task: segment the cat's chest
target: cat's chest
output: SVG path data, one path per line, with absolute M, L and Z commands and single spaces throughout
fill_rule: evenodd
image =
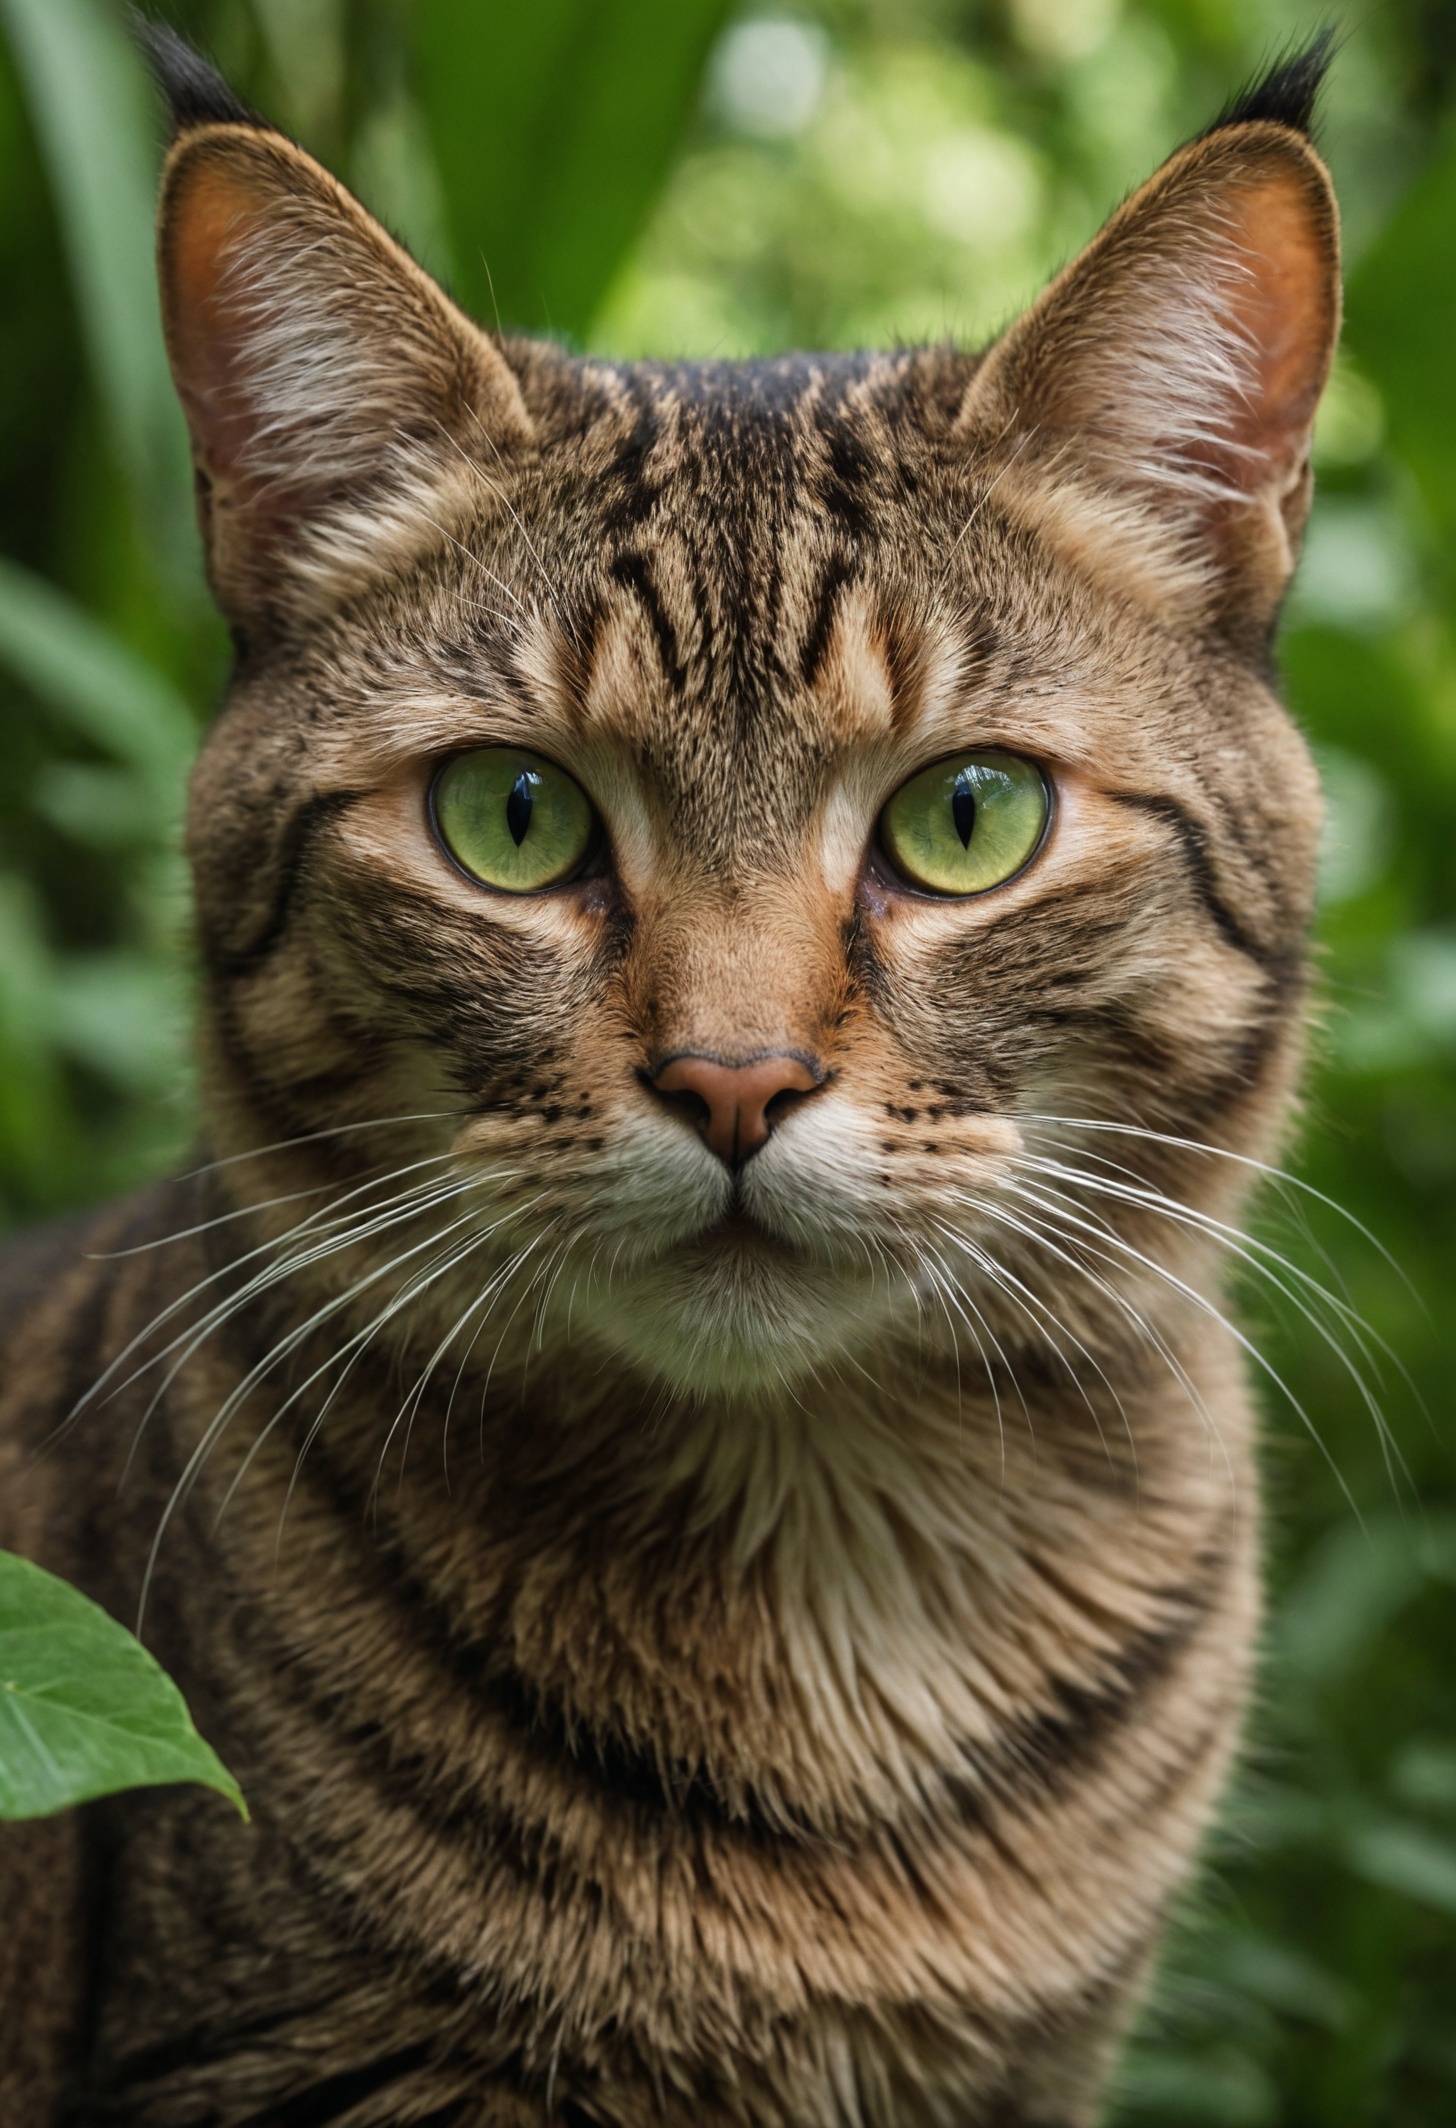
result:
M 260 1642 L 238 1658 L 264 1696 L 298 1709 L 297 1759 L 327 1759 L 331 1741 L 411 1768 L 422 1794 L 540 1816 L 543 1823 L 629 1847 L 645 1825 L 654 1844 L 680 1819 L 722 1838 L 854 1837 L 975 1788 L 1018 1733 L 1055 1714 L 1067 1692 L 1095 1689 L 1128 1647 L 1164 1637 L 1179 1616 L 1190 1546 L 1230 1505 L 1225 1474 L 1167 1472 L 1151 1435 L 1141 1465 L 1089 1450 L 1080 1413 L 1062 1441 L 1050 1419 L 1000 1440 L 947 1400 L 893 1431 L 848 1425 L 773 1449 L 774 1476 L 741 1484 L 743 1456 L 716 1472 L 707 1456 L 684 1484 L 685 1450 L 655 1492 L 617 1459 L 594 1460 L 569 1441 L 542 1442 L 538 1459 L 518 1440 L 448 1475 L 421 1456 L 391 1486 L 365 1480 L 350 1453 L 266 1436 L 218 1534 L 237 1587 L 260 1592 L 240 1613 Z
M 1161 1812 L 1187 1820 L 1186 1786 L 1221 1771 L 1245 1637 L 1227 1632 L 1227 1608 L 1248 1612 L 1249 1531 L 1230 1521 L 1227 1483 L 1183 1484 L 1168 1515 L 1145 1459 L 1139 1492 L 1110 1473 L 1099 1489 L 1043 1435 L 982 1470 L 949 1456 L 916 1491 L 876 1483 L 877 1454 L 861 1443 L 862 1483 L 816 1481 L 808 1463 L 787 1470 L 773 1544 L 744 1548 L 701 1512 L 634 1519 L 635 1493 L 604 1481 L 592 1495 L 558 1442 L 542 1472 L 515 1456 L 443 1479 L 413 1463 L 393 1492 L 372 1495 L 335 1451 L 303 1458 L 281 1428 L 264 1438 L 219 1524 L 210 1516 L 232 1480 L 225 1457 L 183 1525 L 157 1594 L 176 1631 L 206 1630 L 186 1666 L 209 1677 L 208 1725 L 254 1804 L 255 1830 L 200 1822 L 209 1803 L 139 1807 L 116 1900 L 119 1975 L 167 1975 L 164 1988 L 121 1981 L 109 2014 L 117 2064 L 136 2059 L 137 2121 L 192 2121 L 199 2091 L 248 2092 L 248 2106 L 217 2119 L 256 2120 L 307 2071 L 324 2091 L 387 2092 L 360 2121 L 434 2117 L 467 2092 L 492 2094 L 482 2121 L 536 2121 L 545 2084 L 613 2093 L 584 2118 L 646 2128 L 663 2075 L 693 2096 L 683 2121 L 714 2122 L 725 2061 L 752 2083 L 820 2089 L 824 2122 L 843 2120 L 822 2065 L 847 2047 L 887 2090 L 922 2045 L 902 2017 L 944 2028 L 947 2089 L 971 2089 L 980 2033 L 1025 2020 L 1028 1989 L 1075 1992 L 1089 1934 L 1113 1966 L 1133 1959 L 1161 1892 L 1129 1865 L 1129 1840 Z M 1144 1741 L 1153 1699 L 1184 1709 L 1164 1730 L 1197 1746 L 1177 1764 Z M 214 1593 L 204 1612 L 187 1595 L 204 1574 Z

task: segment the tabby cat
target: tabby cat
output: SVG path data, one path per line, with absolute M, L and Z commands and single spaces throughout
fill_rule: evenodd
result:
M 1101 2088 L 1235 1751 L 1259 1617 L 1257 1499 L 1243 1349 L 1220 1295 L 1249 1179 L 1280 1143 L 1298 1070 L 1319 795 L 1306 747 L 1275 695 L 1270 642 L 1308 507 L 1310 429 L 1338 327 L 1337 216 L 1308 128 L 1321 54 L 1283 64 L 1147 182 L 984 357 L 949 347 L 741 363 L 618 365 L 478 329 L 336 182 L 165 32 L 153 38 L 176 123 L 159 220 L 165 331 L 192 435 L 210 579 L 236 638 L 236 673 L 194 775 L 188 831 L 203 982 L 204 1149 L 185 1178 L 16 1246 L 4 1266 L 0 1535 L 143 1627 L 252 1803 L 250 1827 L 203 1790 L 148 1791 L 10 1832 L 0 1849 L 3 2122 L 375 2128 L 1074 2128 L 1097 2118 Z

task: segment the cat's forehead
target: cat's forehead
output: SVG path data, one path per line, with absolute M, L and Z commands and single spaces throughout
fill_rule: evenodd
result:
M 828 763 L 847 746 L 885 740 L 913 710 L 931 651 L 940 662 L 982 658 L 1000 584 L 965 587 L 966 529 L 978 492 L 973 464 L 945 441 L 969 362 L 943 351 L 900 355 L 796 358 L 760 364 L 581 368 L 575 384 L 592 417 L 557 409 L 557 429 L 513 495 L 511 513 L 490 512 L 475 543 L 485 577 L 461 585 L 464 604 L 495 603 L 500 628 L 461 627 L 450 668 L 465 688 L 506 680 L 548 740 L 559 733 L 625 748 L 686 830 L 697 813 L 721 849 L 751 828 L 780 831 L 816 802 Z M 950 560 L 962 589 L 947 586 Z
M 377 745 L 383 770 L 490 743 L 523 744 L 562 764 L 614 822 L 643 820 L 643 843 L 719 875 L 795 867 L 842 813 L 847 847 L 897 784 L 933 759 L 982 745 L 1080 766 L 1112 744 L 1132 782 L 1146 779 L 1162 722 L 1150 703 L 1188 691 L 1167 669 L 1173 639 L 1042 538 L 1035 513 L 1009 508 L 1000 474 L 956 420 L 974 362 L 948 350 L 737 365 L 606 367 L 533 350 L 526 380 L 540 444 L 514 464 L 485 460 L 474 511 L 416 567 L 327 631 L 329 675 L 350 674 L 326 715 L 330 774 L 350 781 Z

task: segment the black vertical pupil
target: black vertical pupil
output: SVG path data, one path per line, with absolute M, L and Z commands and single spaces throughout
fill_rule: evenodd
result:
M 975 824 L 976 810 L 976 799 L 967 781 L 958 781 L 953 793 L 951 803 L 953 820 L 963 847 L 968 847 Z
M 506 822 L 515 843 L 519 848 L 529 829 L 534 805 L 533 778 L 524 769 L 518 776 L 506 800 Z

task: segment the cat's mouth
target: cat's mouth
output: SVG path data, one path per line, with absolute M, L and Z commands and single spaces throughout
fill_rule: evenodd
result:
M 698 1248 L 730 1255 L 750 1253 L 757 1257 L 776 1257 L 799 1260 L 802 1254 L 793 1244 L 768 1229 L 741 1204 L 735 1201 L 721 1217 L 703 1229 L 695 1239 Z

